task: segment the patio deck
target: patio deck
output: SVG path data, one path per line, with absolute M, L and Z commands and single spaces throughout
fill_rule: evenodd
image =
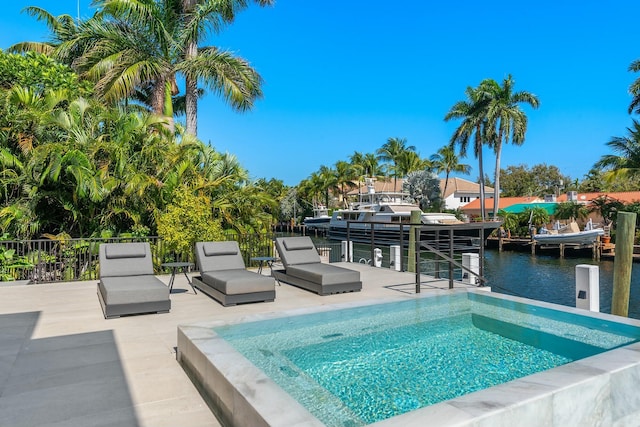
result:
M 81 427 L 104 426 L 160 427 L 167 426 L 195 427 L 220 425 L 176 360 L 177 325 L 217 319 L 235 319 L 250 315 L 320 305 L 379 299 L 396 300 L 410 298 L 415 294 L 414 274 L 375 268 L 362 264 L 338 263 L 343 266 L 361 271 L 363 286 L 362 292 L 322 296 L 285 284 L 276 287 L 276 298 L 274 302 L 225 307 L 202 293 L 194 294 L 183 275 L 177 275 L 172 294 L 171 313 L 135 316 L 104 320 L 96 292 L 96 281 L 16 286 L 0 286 L 0 425 L 16 427 L 29 426 Z M 423 292 L 447 290 L 449 281 L 426 279 L 422 286 Z M 166 284 L 170 276 L 159 276 Z

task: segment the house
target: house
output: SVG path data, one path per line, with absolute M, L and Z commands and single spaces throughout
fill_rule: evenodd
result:
M 458 209 L 480 198 L 480 187 L 478 183 L 472 182 L 461 178 L 453 177 L 449 177 L 448 183 L 446 179 L 440 179 L 440 187 L 445 209 Z M 485 186 L 485 199 L 493 198 L 494 188 Z M 446 194 L 445 191 L 445 183 L 446 185 Z
M 499 200 L 499 210 L 516 204 L 539 203 L 544 202 L 544 199 L 533 196 L 528 196 L 526 197 L 501 197 Z M 475 218 L 481 215 L 480 209 L 481 207 L 480 200 L 479 198 L 462 207 L 460 210 L 470 218 Z M 494 209 L 494 198 L 485 198 L 485 213 L 486 217 L 491 217 Z

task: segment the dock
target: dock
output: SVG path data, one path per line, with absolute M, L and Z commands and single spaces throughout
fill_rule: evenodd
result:
M 560 258 L 564 258 L 568 252 L 575 253 L 577 252 L 583 254 L 590 253 L 593 260 L 608 259 L 613 259 L 615 252 L 615 244 L 609 242 L 605 243 L 599 240 L 591 244 L 571 244 L 567 243 L 561 244 L 541 244 L 530 238 L 514 237 L 515 238 L 501 237 L 489 237 L 487 240 L 487 246 L 493 248 L 497 247 L 499 251 L 507 250 L 529 252 L 533 255 L 537 253 L 557 253 Z M 640 262 L 640 245 L 638 248 L 638 259 Z

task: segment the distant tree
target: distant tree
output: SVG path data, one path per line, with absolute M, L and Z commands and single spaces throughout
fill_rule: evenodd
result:
M 294 219 L 297 223 L 299 217 L 303 211 L 303 208 L 300 204 L 298 198 L 298 191 L 296 187 L 292 187 L 287 190 L 285 195 L 282 198 L 280 202 L 280 210 L 282 215 L 281 219 L 286 220 Z
M 567 202 L 559 203 L 556 208 L 554 215 L 557 219 L 570 219 L 574 220 L 587 218 L 589 211 L 585 205 L 571 201 Z
M 451 173 L 457 173 L 469 175 L 471 168 L 468 164 L 461 163 L 452 146 L 444 146 L 438 150 L 436 154 L 433 154 L 430 158 L 431 162 L 431 166 L 436 173 L 445 173 L 445 185 L 442 194 L 443 198 L 446 194 L 448 185 L 448 181 Z
M 408 173 L 406 181 L 403 183 L 404 190 L 408 192 L 410 198 L 415 202 L 419 204 L 420 208 L 424 211 L 434 208 L 435 209 L 439 209 L 441 204 L 439 181 L 438 177 L 434 173 L 423 170 Z
M 502 196 L 507 197 L 512 197 L 533 196 L 536 191 L 536 187 L 534 178 L 527 166 L 523 165 L 516 166 L 509 166 L 505 169 L 501 169 L 501 182 Z
M 487 113 L 488 99 L 487 94 L 482 89 L 482 82 L 478 88 L 467 87 L 465 93 L 466 99 L 455 103 L 445 116 L 445 121 L 456 119 L 462 119 L 461 123 L 455 131 L 450 140 L 451 146 L 460 145 L 460 156 L 465 157 L 471 138 L 473 137 L 472 147 L 476 158 L 478 159 L 478 170 L 480 189 L 481 218 L 484 222 L 485 216 L 485 187 L 483 179 L 484 175 L 484 171 L 482 153 L 482 149 L 485 143 L 487 143 L 486 136 Z
M 408 146 L 406 138 L 390 137 L 383 146 L 376 151 L 378 160 L 381 160 L 385 162 L 390 162 L 391 164 L 387 173 L 394 177 L 394 188 L 398 178 L 403 176 L 399 166 L 402 160 L 402 156 L 406 156 L 406 151 L 415 152 L 415 146 Z
M 514 145 L 524 144 L 528 121 L 525 112 L 521 110 L 520 104 L 527 104 L 536 110 L 539 105 L 539 100 L 534 94 L 524 91 L 514 92 L 513 87 L 515 83 L 510 74 L 500 85 L 492 80 L 486 80 L 483 84 L 483 90 L 489 94 L 489 103 L 487 107 L 487 132 L 490 143 L 496 154 L 494 192 L 494 218 L 498 215 L 500 191 L 500 168 L 502 145 L 510 142 Z
M 502 195 L 506 197 L 518 197 L 529 196 L 542 197 L 548 194 L 555 194 L 563 189 L 565 183 L 571 182 L 571 177 L 562 175 L 559 169 L 555 166 L 549 166 L 545 164 L 538 164 L 529 169 L 526 165 L 512 166 L 501 170 L 501 186 L 503 191 Z

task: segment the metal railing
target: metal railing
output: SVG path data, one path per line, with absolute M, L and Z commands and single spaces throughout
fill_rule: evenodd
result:
M 353 221 L 348 221 L 346 235 L 348 241 L 352 241 L 368 248 L 370 258 L 359 258 L 369 263 L 374 259 L 375 247 L 383 250 L 383 261 L 386 259 L 392 245 L 397 245 L 401 247 L 400 271 L 407 271 L 409 263 L 415 265 L 411 270 L 416 272 L 416 292 L 420 292 L 420 288 L 422 279 L 421 275 L 433 276 L 436 280 L 447 279 L 452 289 L 456 278 L 475 277 L 473 281 L 479 286 L 484 286 L 485 282 L 483 269 L 484 251 L 484 243 L 488 234 L 496 227 L 481 222 L 461 224 L 441 225 L 409 224 L 411 223 L 396 224 L 392 227 L 388 222 L 381 222 L 371 221 L 365 222 L 357 221 L 357 224 L 366 224 L 362 227 L 356 228 L 351 227 Z M 479 270 L 477 273 L 463 264 L 463 254 L 468 252 L 479 253 Z M 416 247 L 414 247 L 415 259 L 409 259 L 409 242 L 411 229 L 415 234 Z M 354 247 L 354 261 L 358 261 L 359 255 Z
M 162 263 L 174 261 L 187 261 L 194 262 L 194 254 L 178 256 L 168 248 L 160 237 L 117 237 L 115 238 L 76 238 L 61 240 L 40 239 L 34 240 L 12 240 L 0 241 L 0 255 L 12 251 L 11 259 L 0 258 L 0 273 L 15 280 L 27 280 L 33 283 L 49 283 L 99 279 L 99 263 L 98 256 L 100 243 L 150 242 L 155 274 L 168 274 L 171 270 L 161 267 Z M 273 242 L 275 233 L 244 235 L 228 234 L 225 239 L 238 241 L 245 263 L 249 267 L 255 267 L 259 264 L 250 259 L 259 256 L 274 256 L 275 250 Z M 333 251 L 339 256 L 339 251 Z

